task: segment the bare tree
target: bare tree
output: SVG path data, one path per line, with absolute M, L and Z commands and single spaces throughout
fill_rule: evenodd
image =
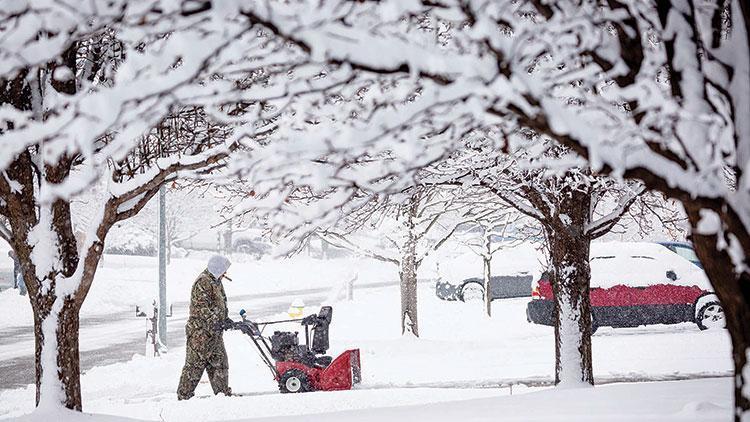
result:
M 0 78 L 0 103 L 13 112 L 5 115 L 1 134 L 3 147 L 0 184 L 0 212 L 9 224 L 1 233 L 17 253 L 34 315 L 36 388 L 36 401 L 39 406 L 64 406 L 78 411 L 82 408 L 79 359 L 79 313 L 93 282 L 107 235 L 114 225 L 137 214 L 158 191 L 160 186 L 173 180 L 179 175 L 188 176 L 213 172 L 237 145 L 236 141 L 227 140 L 226 129 L 205 137 L 186 136 L 185 130 L 166 135 L 160 129 L 148 130 L 144 122 L 159 122 L 159 111 L 131 126 L 127 126 L 129 112 L 139 115 L 153 90 L 113 98 L 110 107 L 96 109 L 92 103 L 104 91 L 113 92 L 114 71 L 125 64 L 124 43 L 114 37 L 113 31 L 100 25 L 120 19 L 127 9 L 123 7 L 118 13 L 102 6 L 98 20 L 87 20 L 93 16 L 82 9 L 79 21 L 67 20 L 58 23 L 69 28 L 46 35 L 58 41 L 43 62 L 5 62 Z M 71 202 L 85 193 L 99 177 L 105 177 L 107 185 L 99 201 L 90 205 L 94 211 L 85 230 L 85 239 L 75 235 Z M 59 5 L 50 5 L 49 9 L 29 8 L 7 19 L 18 20 L 27 15 L 54 13 Z M 27 28 L 24 24 L 5 26 L 3 32 L 22 27 L 43 38 L 45 19 L 40 19 L 38 28 Z M 147 53 L 149 41 L 144 40 L 140 50 Z M 173 66 L 175 74 L 190 66 Z M 18 49 L 34 48 L 34 41 Z
M 320 230 L 316 233 L 325 241 L 334 246 L 350 250 L 358 254 L 392 264 L 398 268 L 400 283 L 402 334 L 409 334 L 419 337 L 419 330 L 417 281 L 418 271 L 427 256 L 445 243 L 453 234 L 462 221 L 458 216 L 463 205 L 451 194 L 450 190 L 418 186 L 401 195 L 392 195 L 384 199 L 370 201 L 342 215 L 342 219 L 333 225 Z M 366 244 L 358 233 L 369 232 L 377 228 L 385 235 L 374 244 Z
M 167 257 L 171 260 L 174 248 L 193 238 L 201 232 L 210 228 L 212 224 L 216 224 L 220 221 L 220 217 L 214 206 L 219 203 L 216 199 L 209 197 L 207 193 L 202 193 L 183 183 L 171 183 L 167 190 L 166 211 L 166 223 Z M 157 221 L 158 217 L 158 211 L 156 201 L 150 201 L 139 214 L 128 222 L 128 226 L 132 227 L 136 226 L 144 229 L 155 238 L 158 231 Z
M 159 153 L 130 156 L 121 162 L 112 163 L 108 198 L 96 205 L 100 215 L 89 227 L 84 245 L 78 245 L 73 228 L 70 201 L 62 198 L 46 199 L 54 185 L 60 182 L 80 165 L 82 158 L 79 153 L 68 154 L 54 164 L 40 161 L 44 145 L 32 147 L 17 155 L 5 171 L 6 177 L 0 183 L 0 195 L 6 203 L 2 210 L 10 224 L 13 248 L 17 251 L 34 313 L 36 344 L 36 367 L 37 401 L 43 400 L 42 394 L 54 395 L 53 400 L 62 400 L 67 407 L 80 410 L 81 404 L 78 353 L 78 314 L 94 279 L 98 262 L 101 258 L 107 234 L 114 224 L 133 216 L 158 192 L 159 186 L 174 179 L 176 174 L 209 169 L 227 155 L 223 139 L 194 143 L 177 140 L 173 142 L 147 138 L 140 141 L 143 147 L 150 143 L 159 142 Z M 172 162 L 160 169 L 151 163 L 161 159 L 167 159 Z M 62 397 L 56 397 L 55 384 L 62 383 Z
M 595 173 L 589 167 L 569 168 L 565 163 L 575 157 L 569 150 L 524 128 L 508 132 L 508 128 L 501 126 L 474 130 L 465 140 L 465 147 L 434 168 L 435 179 L 440 183 L 461 186 L 479 186 L 485 188 L 499 199 L 540 224 L 546 239 L 552 285 L 555 299 L 555 313 L 556 383 L 594 383 L 591 344 L 591 320 L 589 251 L 591 242 L 609 232 L 620 220 L 644 190 L 638 183 L 619 183 L 615 180 Z M 556 163 L 562 163 L 562 171 L 536 168 L 535 161 L 542 155 L 550 168 L 554 168 Z M 499 143 L 505 148 L 496 148 Z
M 599 218 L 594 215 L 596 199 L 614 187 L 612 182 L 593 175 L 587 169 L 581 171 L 570 170 L 559 176 L 525 179 L 512 190 L 502 183 L 492 185 L 497 195 L 524 212 L 533 211 L 530 215 L 542 225 L 548 247 L 551 278 L 555 300 L 556 383 L 593 383 L 591 336 L 590 274 L 589 261 L 590 243 L 608 232 L 640 194 L 642 187 L 623 188 L 616 207 L 607 214 Z
M 491 269 L 493 256 L 501 250 L 514 247 L 528 240 L 527 235 L 531 228 L 526 226 L 528 218 L 524 216 L 508 205 L 498 200 L 497 196 L 485 189 L 475 190 L 475 194 L 468 195 L 463 199 L 467 204 L 467 209 L 461 216 L 461 222 L 459 227 L 471 237 L 462 242 L 482 259 L 483 288 L 482 292 L 485 310 L 488 317 L 492 316 L 492 293 L 491 285 L 492 273 Z M 464 300 L 467 300 L 466 294 L 462 293 Z M 476 235 L 470 236 L 473 231 Z

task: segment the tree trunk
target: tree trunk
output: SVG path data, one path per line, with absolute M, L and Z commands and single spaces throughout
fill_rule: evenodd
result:
M 746 270 L 736 274 L 735 263 L 729 253 L 730 248 L 719 248 L 720 240 L 716 234 L 699 234 L 697 228 L 701 218 L 701 205 L 684 203 L 692 228 L 692 239 L 695 250 L 720 301 L 724 310 L 727 326 L 732 342 L 735 379 L 735 420 L 739 421 L 744 417 L 750 416 L 750 397 L 743 393 L 750 382 L 750 368 L 747 364 L 750 350 L 750 275 Z M 730 212 L 721 216 L 725 230 L 738 240 L 744 252 L 744 262 L 746 266 L 750 253 L 747 247 L 750 236 L 738 217 Z M 728 238 L 721 241 L 728 243 Z
M 320 258 L 323 259 L 330 259 L 330 246 L 328 242 L 322 241 L 321 242 L 321 254 Z
M 69 298 L 56 303 L 54 297 L 46 297 L 39 301 L 49 305 L 41 309 L 35 308 L 34 316 L 35 324 L 35 360 L 36 402 L 37 406 L 47 408 L 56 407 L 61 404 L 70 409 L 81 411 L 82 407 L 80 380 L 79 347 L 79 308 L 75 301 Z
M 419 338 L 417 306 L 417 280 L 415 256 L 413 254 L 411 257 L 405 256 L 406 260 L 402 264 L 400 275 L 401 295 L 401 310 L 402 334 L 406 334 L 410 333 Z
M 410 333 L 419 338 L 417 304 L 417 258 L 416 254 L 417 240 L 415 230 L 415 224 L 414 220 L 417 216 L 419 201 L 419 195 L 417 192 L 411 199 L 407 210 L 406 221 L 407 239 L 402 249 L 402 253 L 400 273 L 401 299 L 401 312 L 402 334 Z
M 593 385 L 592 349 L 591 338 L 591 309 L 589 292 L 590 288 L 589 241 L 585 236 L 569 236 L 554 234 L 549 236 L 552 268 L 552 283 L 555 300 L 555 384 L 572 385 L 584 383 Z
M 39 220 L 31 222 L 20 217 L 11 221 L 15 238 L 15 249 L 19 251 L 24 279 L 29 291 L 29 296 L 34 316 L 36 405 L 41 408 L 52 409 L 62 406 L 77 411 L 82 411 L 79 351 L 79 310 L 90 288 L 103 248 L 103 240 L 110 225 L 103 224 L 98 227 L 95 236 L 87 240 L 81 250 L 85 252 L 83 260 L 79 255 L 79 246 L 73 233 L 69 203 L 58 199 L 48 208 L 40 207 Z M 31 231 L 35 237 L 44 240 L 35 242 L 29 241 Z M 110 217 L 115 208 L 110 208 L 104 218 Z M 51 178 L 55 174 L 48 170 L 47 176 Z M 42 279 L 38 278 L 38 273 L 46 274 Z
M 483 274 L 484 296 L 484 303 L 486 312 L 488 317 L 492 317 L 491 300 L 491 266 L 491 256 L 487 254 L 483 254 Z

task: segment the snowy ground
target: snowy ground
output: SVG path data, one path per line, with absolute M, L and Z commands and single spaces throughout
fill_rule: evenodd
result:
M 554 368 L 554 343 L 551 328 L 527 323 L 524 312 L 527 298 L 494 302 L 492 320 L 481 314 L 480 305 L 441 301 L 435 297 L 432 283 L 421 283 L 419 309 L 422 339 L 405 339 L 400 336 L 398 287 L 394 286 L 356 290 L 354 301 L 336 300 L 335 293 L 355 268 L 359 269 L 359 283 L 396 276 L 393 268 L 377 268 L 372 264 L 337 261 L 330 263 L 303 259 L 281 263 L 238 263 L 233 269 L 234 282 L 227 286 L 230 299 L 255 291 L 320 286 L 334 307 L 330 353 L 334 355 L 352 346 L 362 349 L 363 382 L 358 391 L 282 396 L 246 338 L 233 331 L 225 337 L 230 360 L 232 389 L 243 397 L 213 397 L 205 379 L 198 388 L 199 398 L 179 403 L 174 394 L 184 356 L 184 346 L 174 347 L 162 358 L 146 358 L 138 354 L 128 361 L 95 367 L 82 376 L 84 411 L 148 420 L 214 420 L 256 418 L 306 414 L 305 420 L 425 420 L 428 416 L 434 420 L 486 420 L 513 414 L 519 420 L 541 419 L 602 420 L 623 416 L 627 419 L 726 420 L 731 414 L 731 379 L 725 378 L 669 382 L 608 385 L 581 391 L 537 391 L 539 386 L 551 381 Z M 726 331 L 701 332 L 692 324 L 621 329 L 601 328 L 593 338 L 594 366 L 597 382 L 659 380 L 731 375 L 730 344 Z M 33 411 L 34 389 L 30 387 L 0 391 L 0 418 L 14 418 Z M 169 270 L 183 274 L 184 282 L 170 274 L 173 298 L 183 297 L 200 265 L 197 260 L 192 268 L 188 260 L 175 263 Z M 113 259 L 108 259 L 108 281 L 117 287 L 116 274 L 135 280 L 141 270 L 136 264 L 125 262 L 119 274 Z M 515 259 L 511 253 L 504 262 L 520 267 L 533 265 L 533 259 Z M 256 310 L 278 297 L 253 301 Z M 115 296 L 124 307 L 125 290 Z M 154 270 L 144 263 L 143 274 Z M 307 277 L 323 270 L 324 276 Z
M 580 390 L 549 389 L 510 395 L 508 390 L 401 389 L 315 393 L 293 396 L 270 395 L 258 397 L 240 397 L 204 399 L 182 403 L 160 414 L 161 420 L 200 420 L 207 407 L 213 410 L 212 418 L 227 418 L 257 422 L 295 422 L 300 420 L 299 411 L 304 410 L 304 422 L 377 421 L 409 422 L 418 421 L 444 422 L 527 421 L 687 421 L 725 421 L 731 419 L 731 378 L 716 379 L 609 385 Z M 47 422 L 51 420 L 60 420 L 88 422 L 126 422 L 134 419 L 101 416 L 92 418 L 66 411 L 51 413 L 38 413 L 17 419 L 20 421 Z M 262 417 L 270 412 L 282 416 Z
M 233 281 L 225 284 L 228 296 L 235 296 L 308 289 L 316 287 L 332 288 L 356 275 L 350 268 L 358 268 L 362 278 L 371 281 L 396 280 L 397 271 L 377 262 L 351 259 L 343 260 L 323 261 L 300 257 L 290 262 L 283 260 L 243 260 L 244 256 L 238 254 L 230 271 Z M 96 278 L 81 311 L 81 317 L 106 315 L 121 312 L 133 312 L 135 305 L 148 306 L 157 295 L 156 272 L 156 258 L 111 255 L 107 255 L 97 271 Z M 173 303 L 189 301 L 190 288 L 198 273 L 204 269 L 209 254 L 195 253 L 196 257 L 181 259 L 174 259 L 168 269 L 167 276 L 169 301 Z M 0 308 L 17 310 L 0 318 L 0 328 L 32 326 L 33 320 L 28 299 L 21 297 L 12 289 L 0 292 Z

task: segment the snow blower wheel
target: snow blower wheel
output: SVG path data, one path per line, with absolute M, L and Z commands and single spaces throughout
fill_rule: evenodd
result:
M 311 391 L 310 385 L 307 376 L 302 370 L 293 369 L 284 373 L 279 380 L 279 386 L 281 393 L 297 393 Z

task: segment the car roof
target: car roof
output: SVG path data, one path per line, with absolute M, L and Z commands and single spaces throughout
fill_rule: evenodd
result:
M 690 286 L 696 285 L 702 288 L 709 288 L 708 280 L 702 270 L 683 257 L 666 248 L 661 244 L 649 242 L 592 242 L 590 254 L 591 262 L 591 287 L 610 287 L 620 284 L 632 286 L 645 286 L 664 283 Z M 665 274 L 667 270 L 674 270 L 678 276 L 678 280 L 670 281 L 666 279 Z
M 666 254 L 675 255 L 661 244 L 649 242 L 631 242 L 612 241 L 608 242 L 591 242 L 590 258 L 605 256 L 640 256 L 647 255 L 655 257 L 662 256 Z

